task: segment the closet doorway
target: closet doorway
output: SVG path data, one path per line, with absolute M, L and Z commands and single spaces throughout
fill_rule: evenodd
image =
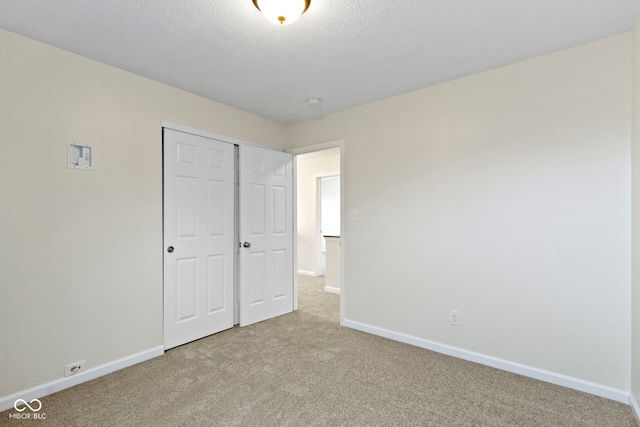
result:
M 291 312 L 294 304 L 293 279 L 293 157 L 288 153 L 229 140 L 202 132 L 164 127 L 163 134 L 164 321 L 164 347 L 168 349 L 232 327 L 237 323 L 244 326 Z

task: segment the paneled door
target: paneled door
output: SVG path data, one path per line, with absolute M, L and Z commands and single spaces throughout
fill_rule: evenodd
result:
M 236 164 L 235 145 L 165 128 L 163 141 L 164 169 L 163 173 L 164 185 L 164 345 L 167 349 L 234 327 L 234 300 L 236 233 Z
M 240 149 L 240 321 L 241 327 L 293 311 L 293 160 L 291 154 L 244 145 Z

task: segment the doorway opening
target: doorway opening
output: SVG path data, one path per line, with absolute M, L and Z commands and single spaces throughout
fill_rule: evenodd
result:
M 342 226 L 343 220 L 344 183 L 341 178 L 344 161 L 343 140 L 316 145 L 288 151 L 295 155 L 296 173 L 296 272 L 296 276 L 323 279 L 325 283 L 324 291 L 340 294 L 340 318 L 343 318 L 344 273 L 342 267 L 343 261 L 344 231 Z

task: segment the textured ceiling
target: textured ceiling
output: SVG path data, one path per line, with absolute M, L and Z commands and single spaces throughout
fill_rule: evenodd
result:
M 313 0 L 309 9 L 298 21 L 286 26 L 278 26 L 265 20 L 249 0 L 0 0 L 0 27 L 285 124 L 316 117 L 362 104 L 631 30 L 640 0 L 375 0 L 358 1 L 338 0 Z M 309 107 L 305 100 L 317 96 L 323 100 L 319 107 Z

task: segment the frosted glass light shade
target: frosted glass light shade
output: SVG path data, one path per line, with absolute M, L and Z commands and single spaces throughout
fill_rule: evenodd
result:
M 277 24 L 288 24 L 294 21 L 298 18 L 308 9 L 311 0 L 253 0 L 254 5 L 259 9 L 268 20 Z

